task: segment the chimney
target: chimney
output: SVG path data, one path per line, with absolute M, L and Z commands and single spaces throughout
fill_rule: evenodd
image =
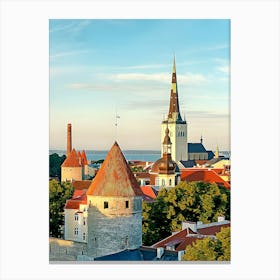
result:
M 68 157 L 71 152 L 72 150 L 72 134 L 71 130 L 71 126 L 70 122 L 67 126 L 67 155 Z
M 158 247 L 157 250 L 157 257 L 159 260 L 162 256 L 164 252 L 164 248 L 162 247 Z
M 185 251 L 183 250 L 179 251 L 178 252 L 178 261 L 182 261 L 182 258 L 185 253 Z
M 225 217 L 223 216 L 218 216 L 218 222 L 221 222 L 225 221 Z
M 182 224 L 182 230 L 186 229 L 190 229 L 194 232 L 196 233 L 197 231 L 197 226 L 196 222 L 187 221 L 183 221 Z

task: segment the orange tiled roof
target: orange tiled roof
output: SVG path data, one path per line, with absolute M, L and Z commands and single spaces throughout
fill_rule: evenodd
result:
M 77 199 L 73 199 L 67 200 L 64 208 L 67 209 L 79 209 L 80 204 L 85 204 L 87 203 L 87 199 L 86 195 L 84 195 Z
M 80 204 L 86 204 L 87 202 L 86 190 L 75 190 L 71 199 L 67 200 L 64 208 L 67 209 L 79 209 Z
M 154 192 L 152 187 L 148 185 L 144 186 L 142 186 L 140 187 L 143 193 L 147 196 L 153 199 L 157 198 L 156 197 L 156 194 Z
M 62 167 L 81 167 L 81 166 L 78 155 L 77 154 L 75 150 L 76 149 L 72 149 L 71 153 L 67 157 L 61 166 Z
M 72 199 L 78 199 L 86 194 L 86 190 L 84 189 L 82 190 L 75 190 L 73 194 Z
M 92 181 L 90 180 L 84 180 L 80 181 L 74 181 L 72 182 L 72 186 L 73 186 L 75 190 L 79 190 L 88 189 Z
M 115 142 L 102 165 L 95 178 L 92 182 L 87 192 L 87 195 L 100 196 L 119 196 L 123 197 L 130 196 L 142 196 L 142 192 L 127 162 L 120 149 L 119 145 Z
M 88 163 L 86 155 L 85 150 L 83 150 L 81 156 L 82 165 L 88 165 Z
M 202 169 L 188 168 L 190 169 L 185 169 L 181 171 L 181 180 L 184 181 L 190 182 L 197 181 L 207 182 L 211 183 L 215 183 L 219 185 L 223 185 L 225 188 L 230 189 L 230 184 L 221 178 L 214 170 Z

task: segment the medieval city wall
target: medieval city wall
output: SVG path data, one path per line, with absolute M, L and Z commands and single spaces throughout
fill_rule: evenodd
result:
M 51 237 L 50 239 L 49 237 L 49 260 L 52 261 L 76 261 L 78 255 L 86 255 L 87 253 L 87 245 L 84 243 L 77 242 L 60 239 Z

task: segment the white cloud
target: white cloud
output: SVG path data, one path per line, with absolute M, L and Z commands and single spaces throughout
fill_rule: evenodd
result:
M 223 73 L 228 74 L 229 74 L 230 70 L 229 66 L 219 66 L 221 67 L 217 67 L 217 70 Z
M 69 51 L 61 52 L 54 54 L 50 55 L 50 59 L 54 59 L 56 58 L 68 56 L 72 56 L 76 55 L 77 57 L 77 55 L 91 52 L 93 50 L 75 50 L 73 51 Z
M 63 24 L 59 25 L 49 30 L 50 33 L 61 31 L 70 31 L 70 32 L 74 31 L 75 32 L 79 31 L 90 24 L 91 22 L 91 20 L 74 20 L 69 23 L 65 24 Z
M 126 73 L 122 74 L 118 74 L 114 75 L 111 76 L 113 80 L 118 81 L 152 81 L 170 84 L 171 82 L 171 75 L 168 73 L 156 73 L 152 74 L 136 73 Z M 183 75 L 177 75 L 177 77 L 178 83 L 183 84 L 195 84 L 207 81 L 206 77 L 204 75 L 200 74 L 187 73 Z

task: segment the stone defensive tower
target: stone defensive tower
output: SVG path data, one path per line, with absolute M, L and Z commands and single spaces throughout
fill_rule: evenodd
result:
M 142 192 L 120 149 L 119 145 L 115 142 L 102 165 L 96 176 L 89 187 L 87 192 L 88 214 L 88 256 L 97 257 L 115 253 L 127 249 L 138 249 L 142 244 Z

